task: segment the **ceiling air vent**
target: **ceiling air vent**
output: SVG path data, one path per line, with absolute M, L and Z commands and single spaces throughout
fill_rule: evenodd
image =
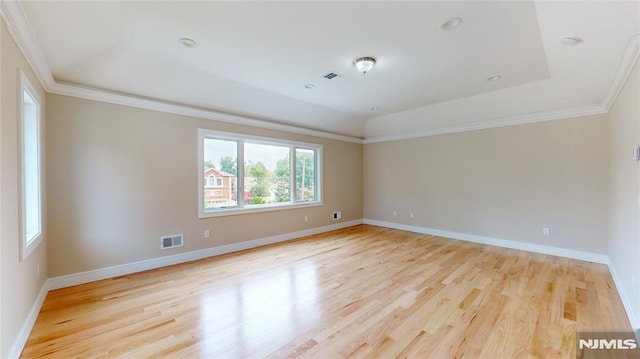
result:
M 325 78 L 330 80 L 336 78 L 340 77 L 340 75 L 332 72 L 330 72 L 322 76 Z
M 178 235 L 165 236 L 161 238 L 161 249 L 166 249 L 183 246 L 183 234 L 176 234 Z

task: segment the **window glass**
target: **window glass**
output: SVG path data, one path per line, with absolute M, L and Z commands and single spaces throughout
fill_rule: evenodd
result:
M 204 211 L 217 208 L 233 207 L 238 205 L 237 197 L 238 193 L 237 178 L 238 178 L 237 155 L 238 142 L 234 141 L 218 139 L 204 138 L 204 178 L 206 179 L 203 199 Z M 220 191 L 208 187 L 223 187 Z M 222 186 L 224 182 L 230 184 L 226 187 Z
M 315 150 L 309 149 L 296 148 L 296 201 L 311 201 L 316 199 L 316 159 Z
M 320 184 L 321 145 L 292 142 L 282 140 L 199 129 L 199 138 L 200 182 L 202 186 L 199 191 L 199 217 L 205 217 L 226 213 L 241 213 L 254 210 L 272 210 L 302 205 L 307 206 L 321 204 Z

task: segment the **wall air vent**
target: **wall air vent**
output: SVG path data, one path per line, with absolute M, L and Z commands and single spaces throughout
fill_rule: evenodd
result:
M 322 76 L 325 78 L 330 80 L 341 77 L 339 76 L 341 75 L 332 72 L 330 72 Z
M 174 235 L 161 237 L 161 248 L 162 250 L 176 247 L 180 247 L 183 246 L 183 234 L 176 234 L 178 235 Z

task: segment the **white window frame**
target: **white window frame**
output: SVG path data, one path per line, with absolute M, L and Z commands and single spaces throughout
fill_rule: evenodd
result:
M 241 214 L 262 212 L 319 206 L 323 206 L 322 182 L 323 184 L 322 159 L 323 146 L 319 144 L 300 142 L 268 137 L 255 136 L 200 128 L 198 134 L 198 217 L 205 218 Z M 289 146 L 291 167 L 290 176 L 290 202 L 273 204 L 251 205 L 244 204 L 244 143 Z M 237 177 L 237 186 L 238 206 L 217 209 L 205 211 L 204 206 L 204 180 L 202 174 L 204 170 L 204 139 L 213 139 L 237 141 L 237 166 L 238 170 Z M 315 175 L 316 200 L 307 201 L 295 201 L 295 148 L 315 150 Z
M 20 169 L 19 173 L 20 199 L 20 259 L 25 260 L 43 240 L 43 224 L 42 161 L 43 148 L 42 137 L 42 101 L 38 93 L 34 87 L 23 72 L 19 70 L 19 84 L 18 105 L 19 109 L 18 113 L 19 117 L 19 163 Z M 38 192 L 37 196 L 38 230 L 37 234 L 31 238 L 27 238 L 27 226 L 26 222 L 27 212 L 25 177 L 25 170 L 26 166 L 24 133 L 25 129 L 24 118 L 24 92 L 27 92 L 34 101 L 36 106 L 36 112 L 37 122 L 36 126 L 37 132 L 37 178 Z

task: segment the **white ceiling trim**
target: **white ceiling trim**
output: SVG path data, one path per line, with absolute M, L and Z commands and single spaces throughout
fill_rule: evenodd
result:
M 100 89 L 90 88 L 56 82 L 47 91 L 51 93 L 115 104 L 150 110 L 218 121 L 286 132 L 337 140 L 362 144 L 364 139 L 356 137 L 333 133 L 324 131 L 279 123 L 255 118 L 190 106 L 152 99 L 144 98 L 128 94 L 124 94 L 106 91 Z
M 29 64 L 34 71 L 38 79 L 45 90 L 55 83 L 54 79 L 33 31 L 22 6 L 19 1 L 10 1 L 2 0 L 0 3 L 0 14 L 5 21 L 10 33 Z
M 630 34 L 622 57 L 617 67 L 615 76 L 609 91 L 603 102 L 603 105 L 608 111 L 614 103 L 619 93 L 622 89 L 640 55 L 640 33 Z
M 608 112 L 628 79 L 633 68 L 640 57 L 640 33 L 632 33 L 629 37 L 625 46 L 625 49 L 617 67 L 615 75 L 607 95 L 601 105 L 594 105 L 574 107 L 569 108 L 522 115 L 513 117 L 507 117 L 490 121 L 486 121 L 449 127 L 431 131 L 431 130 L 385 136 L 377 136 L 365 138 L 364 144 L 432 136 L 451 133 L 471 131 L 492 128 L 563 119 L 575 117 L 594 115 L 600 114 Z
M 134 107 L 225 122 L 312 136 L 356 143 L 364 143 L 362 138 L 325 131 L 280 123 L 236 114 L 217 111 L 180 104 L 171 103 L 155 99 L 138 97 L 133 95 L 116 93 L 100 89 L 90 88 L 56 82 L 47 63 L 22 6 L 19 1 L 12 1 L 0 0 L 0 14 L 5 20 L 12 36 L 42 85 L 46 92 Z
M 487 122 L 487 121 L 448 127 L 443 129 L 385 136 L 377 136 L 364 139 L 365 144 L 391 141 L 408 139 L 454 133 L 517 125 L 563 119 L 575 117 L 594 115 L 606 113 L 607 109 L 603 106 L 599 105 L 592 105 L 536 113 L 523 115 L 515 117 L 508 117 Z
M 52 93 L 152 110 L 263 128 L 357 143 L 372 143 L 413 138 L 515 125 L 606 113 L 610 109 L 629 76 L 640 55 L 640 33 L 631 34 L 628 40 L 613 81 L 605 99 L 600 105 L 582 106 L 503 118 L 487 121 L 450 127 L 438 130 L 362 138 L 335 133 L 235 114 L 162 101 L 157 99 L 146 98 L 56 82 L 47 63 L 24 11 L 19 1 L 0 0 L 0 15 L 5 19 L 10 33 L 46 91 Z

